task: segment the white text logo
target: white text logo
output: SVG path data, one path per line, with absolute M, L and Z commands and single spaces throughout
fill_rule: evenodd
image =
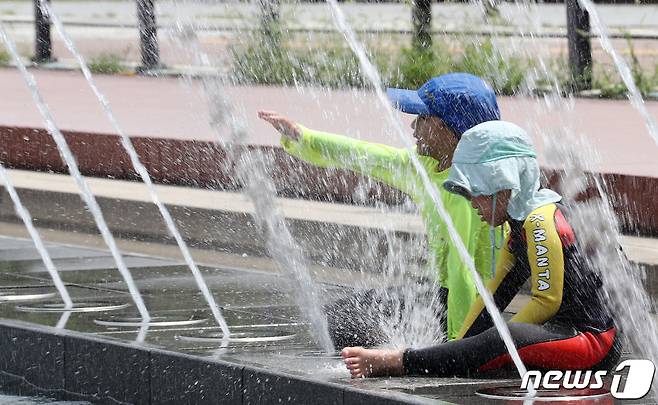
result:
M 644 359 L 629 359 L 622 362 L 618 365 L 612 374 L 612 381 L 610 391 L 613 397 L 619 399 L 641 399 L 649 393 L 654 378 L 655 366 L 652 361 Z M 536 389 L 556 390 L 561 388 L 570 389 L 582 389 L 586 388 L 597 389 L 604 388 L 604 379 L 609 373 L 603 370 L 594 372 L 590 370 L 584 371 L 568 371 L 552 370 L 544 373 L 537 371 L 528 371 L 523 377 L 521 389 L 528 389 L 529 385 Z M 628 370 L 626 381 L 622 384 L 622 374 L 624 370 Z

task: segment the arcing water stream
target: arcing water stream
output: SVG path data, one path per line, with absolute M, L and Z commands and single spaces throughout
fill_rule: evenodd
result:
M 354 31 L 350 28 L 342 11 L 336 0 L 327 0 L 332 11 L 332 15 L 338 28 L 359 60 L 362 72 L 374 88 L 377 96 L 381 104 L 385 109 L 388 119 L 393 126 L 396 134 L 410 153 L 411 160 L 422 180 L 449 232 L 450 238 L 458 250 L 461 258 L 469 269 L 478 291 L 502 338 L 521 377 L 525 375 L 527 371 L 515 347 L 507 326 L 493 300 L 490 293 L 485 287 L 474 264 L 454 226 L 452 221 L 443 204 L 436 188 L 431 182 L 427 173 L 415 154 L 414 146 L 403 131 L 401 124 L 382 89 L 382 82 L 378 72 L 367 56 L 363 48 L 356 38 Z M 530 395 L 534 393 L 534 389 L 530 389 Z
M 84 58 L 77 50 L 71 39 L 66 32 L 59 18 L 46 1 L 40 0 L 40 5 L 44 14 L 49 16 L 57 31 L 64 41 L 67 47 L 77 60 L 87 81 L 103 108 L 114 129 L 120 137 L 121 143 L 128 154 L 132 164 L 146 186 L 151 198 L 159 210 L 169 231 L 175 239 L 192 274 L 216 321 L 220 327 L 225 338 L 230 336 L 229 328 L 217 304 L 193 258 L 186 243 L 176 226 L 168 210 L 160 200 L 153 185 L 150 175 L 140 160 L 130 139 L 123 130 L 116 119 L 109 102 L 98 88 Z
M 599 159 L 592 147 L 577 135 L 566 119 L 573 111 L 573 103 L 570 97 L 566 100 L 562 97 L 559 82 L 547 68 L 545 61 L 540 59 L 542 69 L 539 73 L 549 79 L 552 89 L 551 93 L 544 95 L 543 112 L 551 116 L 555 124 L 553 129 L 534 126 L 536 134 L 541 135 L 546 150 L 544 154 L 550 166 L 558 167 L 563 171 L 560 187 L 565 203 L 569 205 L 571 212 L 570 218 L 578 236 L 579 250 L 588 252 L 587 259 L 591 267 L 599 270 L 603 281 L 604 293 L 611 308 L 616 314 L 616 321 L 636 357 L 647 358 L 658 364 L 658 337 L 655 333 L 658 326 L 650 311 L 650 299 L 644 287 L 642 270 L 628 260 L 620 249 L 621 243 L 619 225 L 609 197 L 611 190 L 594 168 Z M 651 135 L 655 138 L 655 125 L 652 117 L 648 114 L 640 94 L 625 63 L 612 47 L 605 28 L 600 21 L 594 6 L 590 2 L 587 9 L 599 27 L 600 40 L 608 52 L 612 54 L 616 64 L 629 89 L 631 101 L 644 117 Z M 598 196 L 583 203 L 576 203 L 578 195 L 589 187 L 594 187 L 598 192 Z M 524 2 L 516 4 L 530 14 L 530 6 Z M 536 23 L 531 30 L 540 33 L 542 27 Z M 561 142 L 566 136 L 571 140 L 567 143 Z M 537 21 L 529 15 L 528 21 Z M 536 42 L 533 50 L 538 50 Z
M 649 133 L 658 146 L 658 126 L 655 120 L 648 111 L 640 92 L 635 83 L 630 68 L 626 62 L 613 47 L 609 37 L 607 27 L 600 18 L 595 6 L 591 0 L 578 0 L 582 7 L 587 10 L 592 20 L 594 27 L 598 29 L 599 33 L 598 37 L 602 47 L 612 58 L 617 68 L 624 83 L 627 87 L 629 91 L 629 98 L 632 104 L 642 116 L 648 129 Z
M 261 156 L 257 151 L 248 151 L 245 144 L 247 133 L 236 113 L 232 108 L 224 90 L 221 77 L 205 77 L 202 82 L 207 101 L 210 108 L 210 123 L 217 136 L 217 141 L 227 153 L 225 168 L 235 163 L 237 176 L 245 187 L 244 191 L 254 205 L 254 216 L 267 238 L 268 250 L 282 272 L 290 277 L 294 282 L 292 294 L 305 319 L 310 322 L 312 334 L 321 348 L 328 353 L 335 351 L 328 330 L 327 320 L 322 308 L 320 290 L 310 275 L 308 263 L 290 232 L 283 216 L 276 204 L 276 190 L 266 170 L 265 156 Z M 196 63 L 204 67 L 210 67 L 210 58 L 200 49 L 196 35 L 192 27 L 179 21 L 174 38 L 181 42 L 181 47 L 191 53 Z M 225 141 L 221 136 L 221 126 L 226 124 L 229 128 L 229 140 Z
M 80 191 L 80 195 L 92 214 L 96 224 L 116 263 L 119 271 L 127 285 L 132 298 L 144 322 L 149 322 L 150 316 L 141 295 L 127 267 L 103 216 L 102 212 L 92 192 L 80 172 L 75 159 L 63 135 L 58 128 L 50 111 L 40 92 L 33 75 L 28 72 L 17 51 L 13 42 L 8 35 L 2 23 L 0 21 L 0 35 L 27 85 L 38 109 L 43 118 L 48 131 L 55 141 L 61 156 L 66 164 Z
M 604 200 L 600 203 L 596 202 L 592 204 L 579 206 L 584 210 L 574 217 L 583 218 L 582 223 L 576 224 L 579 229 L 578 235 L 583 235 L 586 244 L 593 244 L 599 252 L 591 259 L 596 267 L 603 269 L 611 269 L 615 271 L 605 271 L 604 276 L 608 293 L 611 299 L 624 313 L 632 312 L 630 319 L 620 319 L 624 330 L 640 330 L 639 334 L 630 336 L 636 345 L 640 342 L 642 346 L 647 346 L 647 342 L 651 342 L 649 351 L 658 351 L 658 345 L 654 344 L 655 338 L 651 332 L 653 326 L 653 321 L 646 312 L 648 300 L 640 282 L 637 270 L 630 268 L 628 263 L 618 251 L 608 247 L 618 245 L 618 227 L 608 202 Z M 368 68 L 369 64 L 364 52 L 347 26 L 344 19 L 341 24 L 340 10 L 333 0 L 329 0 L 338 25 L 352 47 L 358 55 L 364 71 L 380 95 L 380 82 L 377 72 Z M 588 163 L 582 163 L 576 167 L 565 169 L 566 174 L 564 178 L 577 178 L 576 174 L 583 176 Z M 268 230 L 268 234 L 273 234 L 277 237 L 281 228 L 281 223 L 277 222 L 266 223 L 261 218 L 261 222 Z M 428 190 L 432 190 L 432 196 L 441 214 L 446 214 L 440 206 L 441 202 L 428 179 L 422 178 Z M 389 116 L 402 140 L 408 148 L 412 147 L 404 136 L 400 126 L 391 110 Z M 636 97 L 639 93 L 634 92 L 632 79 L 629 75 L 631 85 L 627 83 L 632 94 L 631 99 L 640 111 L 645 110 L 643 103 L 638 104 Z M 576 196 L 578 190 L 582 191 L 582 185 L 572 184 L 573 190 L 564 192 L 565 200 Z M 268 185 L 254 182 L 254 186 L 250 189 L 254 194 L 253 198 L 258 198 L 259 193 Z M 655 135 L 655 123 L 650 116 L 646 114 L 645 119 L 654 139 L 658 139 Z M 275 204 L 271 201 L 263 201 L 263 205 L 257 206 L 257 210 L 275 210 Z M 628 304 L 629 297 L 634 297 L 632 301 L 636 303 L 639 312 L 634 309 L 630 312 L 627 307 L 620 306 L 620 303 Z M 604 235 L 605 243 L 596 242 L 587 238 L 587 233 L 591 234 Z M 465 251 L 459 251 L 469 268 L 473 271 L 472 263 Z M 572 153 L 572 158 L 579 162 L 585 159 L 582 154 L 573 154 L 570 150 L 562 153 L 567 154 Z M 458 247 L 459 245 L 458 236 L 451 232 L 451 236 Z M 388 102 L 385 97 L 380 97 L 383 106 L 388 107 Z M 298 265 L 297 258 L 292 258 L 293 265 Z M 563 103 L 558 100 L 550 100 L 550 103 Z M 648 355 L 653 359 L 657 359 L 655 353 Z M 286 239 L 284 245 L 295 242 Z M 474 278 L 480 289 L 479 279 L 475 276 Z M 605 188 L 603 184 L 599 188 L 602 193 Z M 450 218 L 443 218 L 449 224 Z M 308 298 L 313 300 L 313 294 Z M 602 36 L 601 40 L 603 45 L 604 41 Z M 589 11 L 594 16 L 595 12 Z M 235 133 L 241 132 L 236 129 Z
M 592 267 L 600 269 L 604 284 L 604 292 L 611 307 L 616 314 L 616 321 L 632 350 L 634 356 L 651 360 L 654 364 L 658 364 L 658 324 L 650 312 L 651 301 L 644 287 L 643 281 L 646 277 L 638 265 L 630 262 L 621 249 L 621 234 L 618 220 L 609 197 L 611 193 L 609 185 L 598 175 L 592 175 L 592 182 L 600 197 L 574 206 L 574 226 L 584 239 L 580 243 L 583 249 L 589 253 L 587 259 Z M 630 70 L 626 62 L 613 47 L 608 35 L 606 26 L 601 20 L 593 3 L 589 0 L 578 0 L 588 12 L 599 32 L 599 40 L 604 50 L 611 55 L 621 77 L 628 89 L 631 103 L 643 117 L 650 135 L 658 146 L 658 128 L 654 119 L 647 110 L 639 90 L 635 84 Z M 597 159 L 592 148 L 585 147 L 565 152 L 569 159 L 559 159 L 570 163 L 575 169 L 565 175 L 581 179 L 593 171 L 591 165 Z M 584 191 L 586 183 L 581 185 L 581 190 L 577 187 L 573 188 L 573 195 L 568 197 L 575 198 L 578 191 Z M 658 388 L 654 385 L 652 389 L 654 395 L 658 395 Z M 621 204 L 630 204 L 628 200 Z
M 29 212 L 22 203 L 18 194 L 4 166 L 0 163 L 0 180 L 4 185 L 12 200 L 15 206 L 16 211 L 26 227 L 53 282 L 64 303 L 64 309 L 72 309 L 73 303 L 67 290 L 40 236 L 33 223 Z M 4 35 L 3 27 L 0 27 L 0 35 Z

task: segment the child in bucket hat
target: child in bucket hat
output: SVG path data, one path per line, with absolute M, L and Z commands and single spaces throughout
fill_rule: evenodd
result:
M 259 111 L 259 117 L 272 124 L 282 135 L 281 144 L 289 154 L 317 166 L 347 169 L 380 181 L 409 195 L 416 205 L 424 221 L 429 247 L 429 265 L 436 276 L 429 293 L 427 304 L 436 309 L 437 318 L 441 317 L 440 307 L 447 307 L 447 321 L 442 318 L 444 331 L 449 339 L 456 337 L 470 306 L 476 299 L 477 293 L 470 275 L 449 238 L 434 204 L 412 164 L 408 150 L 363 141 L 309 129 L 275 112 Z M 481 78 L 465 73 L 452 73 L 432 78 L 418 90 L 388 89 L 387 93 L 394 106 L 404 112 L 417 115 L 412 125 L 416 142 L 416 155 L 428 171 L 431 181 L 439 188 L 441 197 L 480 273 L 486 279 L 490 278 L 490 244 L 487 226 L 463 197 L 446 192 L 440 186 L 447 179 L 454 149 L 463 132 L 480 123 L 501 119 L 494 92 Z M 388 299 L 370 291 L 362 291 L 327 308 L 331 333 L 336 347 L 356 346 L 369 346 L 384 343 L 387 338 L 378 326 L 382 318 L 390 315 L 385 309 L 383 314 L 372 313 L 393 305 L 382 301 Z M 399 303 L 400 296 L 394 300 Z
M 507 324 L 522 361 L 531 369 L 570 370 L 604 369 L 616 363 L 620 354 L 619 337 L 610 311 L 603 300 L 600 273 L 591 267 L 577 246 L 575 233 L 569 224 L 567 210 L 560 204 L 561 196 L 551 190 L 539 188 L 539 169 L 532 143 L 525 132 L 514 124 L 501 121 L 490 121 L 475 126 L 464 133 L 454 153 L 450 175 L 444 185 L 445 189 L 468 198 L 484 220 L 494 227 L 508 222 L 510 229 L 497 264 L 495 277 L 487 285 L 499 310 L 504 310 L 528 278 L 531 284 L 531 299 Z M 472 377 L 510 365 L 511 358 L 482 301 L 480 297 L 471 308 L 457 339 L 440 345 L 417 349 L 395 350 L 376 350 L 353 347 L 343 349 L 342 356 L 353 377 L 413 374 L 419 375 Z

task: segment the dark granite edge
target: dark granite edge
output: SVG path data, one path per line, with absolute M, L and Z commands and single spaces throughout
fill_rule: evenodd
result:
M 182 404 L 264 404 L 280 402 L 291 404 L 350 404 L 373 403 L 402 404 L 439 403 L 433 400 L 408 394 L 377 389 L 361 389 L 337 382 L 316 380 L 310 377 L 279 372 L 248 365 L 237 364 L 219 359 L 204 358 L 147 346 L 106 340 L 96 336 L 8 319 L 0 319 L 0 345 L 5 345 L 9 341 L 15 346 L 0 352 L 0 390 L 15 394 L 41 394 L 65 400 L 87 400 L 95 403 Z M 41 359 L 46 353 L 55 359 L 50 363 Z

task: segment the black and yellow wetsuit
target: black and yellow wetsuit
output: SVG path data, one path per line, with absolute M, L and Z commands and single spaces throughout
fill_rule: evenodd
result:
M 521 358 L 528 367 L 567 370 L 601 368 L 617 360 L 619 353 L 617 334 L 612 317 L 601 295 L 602 282 L 597 272 L 588 265 L 577 248 L 574 232 L 563 214 L 564 208 L 557 204 L 549 204 L 533 210 L 525 221 L 510 221 L 511 231 L 497 264 L 496 277 L 487 285 L 497 306 L 502 312 L 522 286 L 530 278 L 532 300 L 509 321 L 508 326 Z M 468 376 L 510 365 L 511 359 L 480 297 L 471 308 L 458 339 L 448 343 L 419 350 L 410 349 L 404 352 L 404 367 L 409 374 L 419 374 Z

